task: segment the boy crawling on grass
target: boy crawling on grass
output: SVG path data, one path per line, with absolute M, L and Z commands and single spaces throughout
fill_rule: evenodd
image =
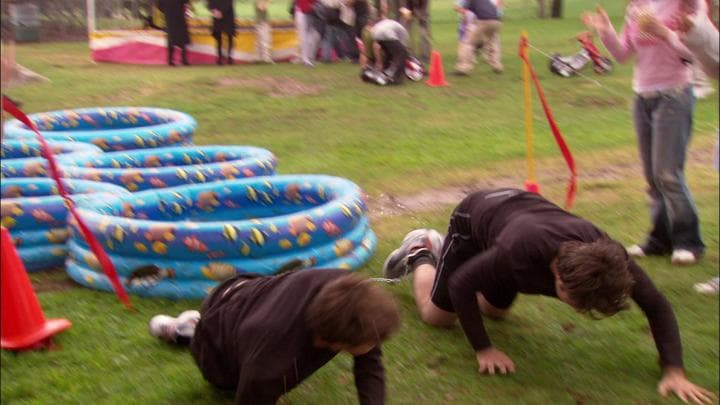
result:
M 648 319 L 663 371 L 657 390 L 664 396 L 673 392 L 685 402 L 711 403 L 713 394 L 689 381 L 683 369 L 682 349 L 678 326 L 671 306 L 645 273 L 628 255 L 623 247 L 590 222 L 569 213 L 538 195 L 515 189 L 481 190 L 468 196 L 460 203 L 451 216 L 447 237 L 443 238 L 437 231 L 426 229 L 414 230 L 405 237 L 401 246 L 389 255 L 384 266 L 385 277 L 397 279 L 413 272 L 415 300 L 422 320 L 433 326 L 451 327 L 458 319 L 474 351 L 481 373 L 514 373 L 515 365 L 512 359 L 492 343 L 483 325 L 483 316 L 498 319 L 507 315 L 518 293 L 539 294 L 557 298 L 579 312 L 593 315 L 597 318 L 611 315 L 628 308 L 628 298 L 634 300 Z
M 399 327 L 399 314 L 392 295 L 370 280 L 344 270 L 302 270 L 269 277 L 241 274 L 224 282 L 205 300 L 200 311 L 185 311 L 177 318 L 161 315 L 153 316 L 149 325 L 151 334 L 169 342 L 190 346 L 191 352 L 205 379 L 219 388 L 235 390 L 235 404 L 272 404 L 339 353 L 346 352 L 354 356 L 355 383 L 361 404 L 383 404 L 385 400 L 384 370 L 380 345 Z

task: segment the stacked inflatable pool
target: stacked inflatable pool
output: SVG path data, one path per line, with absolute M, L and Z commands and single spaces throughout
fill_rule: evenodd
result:
M 369 226 L 365 204 L 359 188 L 347 179 L 319 175 L 289 175 L 262 177 L 179 187 L 155 191 L 147 191 L 101 201 L 85 202 L 78 209 L 92 231 L 102 242 L 129 291 L 144 296 L 159 296 L 175 298 L 202 298 L 221 281 L 242 272 L 272 274 L 285 270 L 313 267 L 318 268 L 357 268 L 370 258 L 376 244 L 376 238 Z M 67 271 L 74 280 L 89 287 L 110 290 L 111 286 L 98 266 L 97 260 L 74 228 L 68 247 L 71 253 L 67 263 Z M 148 272 L 147 265 L 159 266 Z
M 276 161 L 275 156 L 268 150 L 246 146 L 215 145 L 211 146 L 170 147 L 107 153 L 100 155 L 91 155 L 80 158 L 75 157 L 61 158 L 58 161 L 65 177 L 92 180 L 118 184 L 133 192 L 154 188 L 163 188 L 189 184 L 256 176 L 271 175 L 275 173 Z
M 4 178 L 19 177 L 46 177 L 48 173 L 47 160 L 42 156 L 40 143 L 36 141 L 24 140 L 20 141 L 16 140 L 7 140 L 2 142 L 2 148 L 0 154 L 0 176 Z M 47 142 L 55 156 L 62 156 L 72 160 L 78 159 L 82 157 L 88 157 L 102 153 L 102 150 L 91 144 L 75 142 Z
M 190 116 L 181 112 L 167 109 L 143 107 L 109 107 L 107 108 L 91 108 L 55 111 L 29 115 L 29 117 L 48 141 L 70 141 L 91 143 L 106 151 L 116 151 L 176 145 L 192 144 L 192 135 L 197 125 L 196 121 Z M 36 135 L 29 127 L 17 120 L 10 120 L 4 124 L 4 137 L 12 139 L 35 139 Z
M 54 181 L 46 178 L 15 178 L 3 180 L 0 186 L 1 191 L 0 210 L 2 225 L 8 228 L 15 242 L 18 252 L 28 271 L 33 271 L 62 266 L 67 252 L 65 243 L 69 234 L 66 222 L 68 211 Z M 77 180 L 63 180 L 66 189 L 75 202 L 104 200 L 116 195 L 129 194 L 125 189 L 111 184 Z
M 30 116 L 55 153 L 61 174 L 84 221 L 106 250 L 127 289 L 133 294 L 174 298 L 203 298 L 220 282 L 239 273 L 257 273 L 267 275 L 306 268 L 358 268 L 370 258 L 377 244 L 370 226 L 361 189 L 349 180 L 324 175 L 298 175 L 274 176 L 278 160 L 269 150 L 250 146 L 193 146 L 190 139 L 197 125 L 193 118 L 176 110 L 140 107 L 110 107 L 46 112 Z M 67 220 L 68 212 L 51 179 L 32 176 L 47 176 L 48 169 L 33 131 L 17 120 L 5 122 L 2 156 L 2 198 L 2 224 L 8 228 L 29 271 L 65 265 L 69 275 L 81 285 L 109 291 L 113 289 L 73 219 Z

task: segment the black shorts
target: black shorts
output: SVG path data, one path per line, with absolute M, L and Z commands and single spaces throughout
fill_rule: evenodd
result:
M 442 254 L 437 266 L 437 270 L 431 294 L 431 302 L 441 309 L 450 312 L 455 312 L 448 289 L 448 283 L 452 274 L 467 261 L 475 256 L 484 253 L 479 247 L 479 243 L 472 238 L 472 231 L 471 212 L 476 215 L 484 210 L 493 208 L 508 198 L 518 194 L 522 190 L 510 189 L 501 189 L 476 192 L 465 198 L 453 212 L 450 221 L 447 234 L 443 244 Z M 488 302 L 495 307 L 501 309 L 509 308 L 517 295 L 516 289 L 511 286 L 505 287 L 494 285 L 487 288 L 481 288 L 480 291 Z

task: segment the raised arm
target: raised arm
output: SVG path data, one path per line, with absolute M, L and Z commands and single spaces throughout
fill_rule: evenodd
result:
M 646 274 L 635 262 L 631 260 L 629 269 L 635 281 L 632 292 L 632 298 L 645 314 L 648 320 L 659 356 L 663 372 L 662 378 L 658 385 L 658 390 L 663 397 L 670 393 L 674 393 L 684 401 L 691 400 L 699 404 L 710 403 L 713 395 L 708 391 L 690 382 L 685 375 L 683 367 L 682 348 L 677 322 L 671 306 L 664 296 L 660 293 Z
M 384 369 L 382 361 L 382 352 L 379 345 L 367 353 L 363 355 L 355 357 L 353 370 L 355 379 L 355 383 L 359 399 L 360 405 L 381 405 L 385 403 L 385 388 Z
M 695 15 L 682 14 L 679 18 L 678 24 L 678 33 L 681 41 L 693 54 L 697 63 L 699 63 L 705 73 L 709 76 L 718 79 L 720 75 L 719 53 L 719 45 L 720 37 L 717 29 L 710 20 L 706 13 L 699 12 Z
M 596 13 L 587 13 L 583 14 L 582 19 L 583 23 L 590 29 L 597 31 L 601 40 L 614 59 L 621 63 L 626 62 L 635 52 L 634 48 L 629 38 L 627 27 L 625 26 L 620 36 L 617 34 L 607 14 L 603 8 L 598 5 Z

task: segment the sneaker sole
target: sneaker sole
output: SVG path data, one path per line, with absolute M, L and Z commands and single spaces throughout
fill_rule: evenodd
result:
M 405 267 L 405 260 L 404 260 L 409 252 L 405 245 L 408 240 L 415 238 L 415 235 L 427 232 L 423 227 L 409 232 L 403 239 L 399 248 L 390 253 L 383 266 L 383 273 L 385 278 L 389 278 L 396 279 L 400 278 L 406 274 Z
M 403 275 L 404 271 L 404 265 L 403 260 L 405 256 L 402 253 L 401 249 L 395 249 L 386 259 L 383 266 L 383 273 L 385 278 L 395 279 L 399 278 Z

